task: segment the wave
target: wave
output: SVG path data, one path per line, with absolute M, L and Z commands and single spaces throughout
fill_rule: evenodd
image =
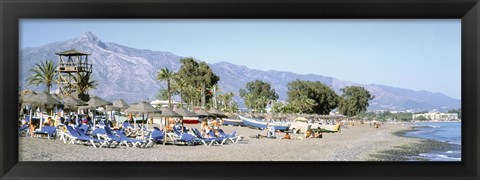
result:
M 441 126 L 429 125 L 426 127 L 435 128 L 439 128 L 443 126 Z
M 461 161 L 461 158 L 452 157 L 446 156 L 448 155 L 438 154 L 423 153 L 419 154 L 419 155 L 427 158 L 434 161 Z
M 451 154 L 459 154 L 462 152 L 460 151 L 447 151 L 444 153 Z

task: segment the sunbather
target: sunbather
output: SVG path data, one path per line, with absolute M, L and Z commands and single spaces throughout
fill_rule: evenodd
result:
M 281 139 L 291 139 L 291 138 L 288 132 L 286 132 L 285 136 Z
M 46 126 L 52 126 L 52 121 L 53 121 L 51 117 L 48 117 L 46 121 L 45 121 L 43 125 Z
M 203 134 L 200 134 L 204 137 L 206 137 L 206 136 L 210 131 L 211 129 L 208 125 L 208 123 L 205 119 L 203 122 L 202 120 L 201 127 L 201 133 Z
M 30 124 L 30 129 L 29 133 L 30 131 L 30 136 L 33 137 L 34 137 L 34 133 L 33 133 L 35 130 L 37 126 L 37 123 L 34 123 L 31 119 Z
M 313 130 L 310 129 L 306 131 L 305 134 L 305 138 L 313 137 L 314 133 L 313 135 Z

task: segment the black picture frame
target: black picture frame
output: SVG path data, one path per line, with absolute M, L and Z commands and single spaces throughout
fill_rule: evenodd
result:
M 41 0 L 37 1 L 25 0 L 1 0 L 0 5 L 1 30 L 0 93 L 0 179 L 157 179 L 179 178 L 189 179 L 325 179 L 479 179 L 479 141 L 479 80 L 480 6 L 477 0 L 306 0 L 196 0 L 151 0 L 136 1 L 74 0 Z M 461 95 L 462 117 L 462 162 L 291 162 L 18 162 L 17 114 L 18 94 L 19 24 L 20 18 L 192 18 L 230 18 L 234 19 L 267 18 L 310 19 L 314 18 L 381 19 L 461 19 L 461 45 L 462 67 L 461 78 L 462 90 Z

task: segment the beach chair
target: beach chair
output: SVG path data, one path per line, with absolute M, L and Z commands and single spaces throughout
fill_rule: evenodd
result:
M 174 132 L 173 135 L 174 138 L 172 138 L 174 142 L 175 145 L 177 143 L 175 142 L 180 142 L 189 143 L 189 144 L 193 142 L 189 142 L 194 140 L 194 136 L 184 132 L 185 133 L 180 132 L 180 126 L 174 126 L 173 131 Z
M 174 141 L 174 144 L 176 144 L 176 142 L 182 142 L 187 144 L 188 145 L 195 145 L 195 136 L 191 134 L 185 133 L 183 133 L 179 138 Z
M 93 130 L 91 134 L 93 136 L 98 138 L 99 136 L 104 135 L 106 134 L 106 130 L 103 128 L 98 128 L 94 130 Z
M 81 124 L 79 124 L 76 128 L 78 129 L 76 130 L 80 130 L 85 134 L 89 134 L 90 129 L 91 129 L 89 125 Z
M 52 126 L 43 126 L 41 129 L 34 132 L 35 135 L 39 135 L 39 136 L 43 135 L 47 135 L 48 139 L 52 138 L 50 137 L 56 138 L 56 127 Z
M 156 127 L 155 126 L 153 130 L 150 134 L 150 139 L 149 137 L 150 142 L 145 146 L 148 147 L 149 147 L 151 143 L 153 143 L 151 146 L 155 143 L 159 143 L 163 142 L 164 134 L 164 132 L 158 128 Z
M 143 140 L 132 139 L 127 137 L 124 133 L 118 130 L 114 131 L 118 137 L 119 137 L 122 142 L 124 141 L 128 143 L 130 143 L 134 146 L 131 147 L 144 147 L 147 143 L 147 141 Z
M 233 142 L 231 143 L 236 143 L 241 139 L 243 139 L 243 137 L 239 135 L 238 136 L 236 135 L 237 131 L 238 130 L 235 130 L 231 133 L 233 134 L 226 134 L 222 129 L 218 129 L 219 132 L 222 137 L 226 138 L 231 141 Z
M 105 140 L 97 139 L 93 138 L 83 135 L 72 127 L 71 126 L 67 126 L 67 131 L 71 134 L 68 137 L 70 140 L 69 144 L 75 144 L 76 140 L 78 142 L 90 143 L 94 148 L 98 148 L 97 147 L 95 144 L 95 143 L 99 143 L 100 144 L 100 148 L 104 146 L 109 146 L 109 142 Z
M 23 125 L 20 127 L 19 127 L 18 131 L 19 135 L 20 135 L 23 136 L 21 135 L 26 136 L 28 133 L 28 128 L 29 130 L 28 125 L 29 124 L 25 124 Z
M 195 137 L 195 140 L 198 142 L 203 143 L 206 147 L 207 145 L 209 146 L 215 144 L 219 145 L 223 145 L 223 144 L 226 140 L 226 138 L 204 138 L 201 134 L 199 130 L 195 128 L 192 128 L 192 131 Z
M 99 136 L 104 139 L 108 141 L 111 141 L 117 143 L 117 145 L 124 144 L 125 144 L 125 146 L 129 147 L 129 145 L 127 141 L 126 140 L 122 140 L 120 137 L 115 135 L 110 128 L 111 127 L 105 126 L 103 130 L 104 134 L 102 134 L 98 133 L 97 136 Z
M 96 140 L 94 141 L 99 143 L 101 144 L 105 142 L 106 142 L 107 147 L 111 147 L 111 145 L 115 145 L 112 147 L 116 147 L 119 143 L 120 142 L 113 140 L 115 139 L 102 139 L 99 137 L 96 138 L 92 137 L 91 137 L 83 132 L 83 131 L 77 128 L 73 128 L 78 132 L 78 134 L 81 136 L 85 138 L 91 138 Z M 100 141 L 96 141 L 97 140 L 102 140 Z

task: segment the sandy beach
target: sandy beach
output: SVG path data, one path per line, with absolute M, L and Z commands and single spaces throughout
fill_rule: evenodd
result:
M 303 134 L 290 134 L 294 140 L 281 139 L 285 133 L 276 133 L 277 139 L 256 139 L 249 136 L 260 134 L 265 135 L 265 131 L 246 127 L 226 126 L 221 127 L 227 134 L 237 129 L 239 135 L 244 136 L 243 140 L 235 144 L 230 143 L 222 146 L 205 146 L 201 145 L 191 146 L 157 144 L 150 148 L 128 148 L 124 146 L 118 146 L 114 148 L 96 148 L 84 145 L 65 144 L 59 139 L 54 140 L 42 138 L 19 137 L 19 161 L 385 161 L 406 160 L 405 156 L 428 150 L 435 143 L 419 139 L 399 136 L 400 132 L 411 130 L 411 124 L 399 124 L 388 123 L 377 129 L 369 126 L 368 124 L 343 127 L 340 133 L 324 133 L 322 139 L 299 139 Z M 190 127 L 199 127 L 199 125 L 186 125 Z

